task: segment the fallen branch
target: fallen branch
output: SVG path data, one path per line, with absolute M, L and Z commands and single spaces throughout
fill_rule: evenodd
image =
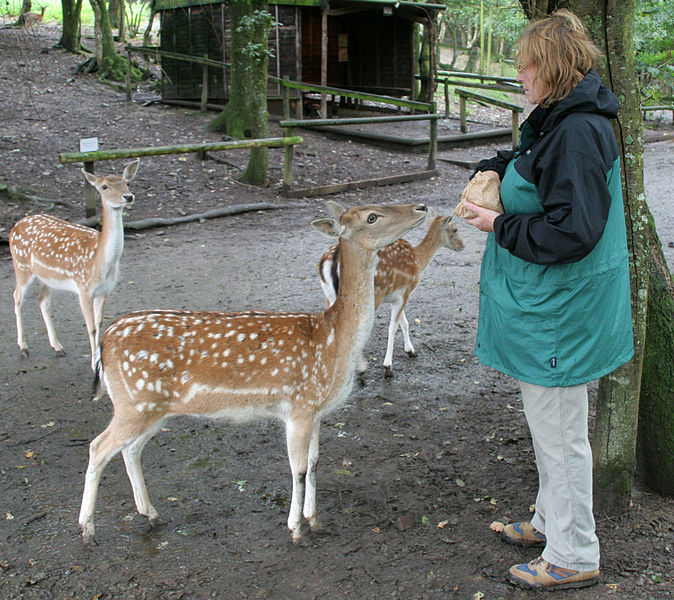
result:
M 123 223 L 125 230 L 139 230 L 148 229 L 156 227 L 169 226 L 190 222 L 216 218 L 261 210 L 270 210 L 284 207 L 287 205 L 263 202 L 259 203 L 235 205 L 227 207 L 213 209 L 200 213 L 169 218 L 159 217 L 152 217 L 135 221 Z M 101 217 L 95 216 L 80 222 L 81 224 L 89 226 L 97 224 Z
M 47 205 L 59 205 L 71 208 L 78 208 L 77 204 L 63 200 L 42 198 L 20 188 L 0 181 L 0 193 L 5 193 L 11 199 L 15 199 L 23 201 L 27 201 Z
M 291 206 L 287 204 L 268 203 L 258 203 L 237 205 L 209 210 L 204 212 L 172 218 L 152 217 L 131 222 L 124 223 L 124 230 L 139 230 L 148 229 L 156 227 L 169 226 L 190 222 L 211 219 L 262 210 L 269 210 L 283 208 Z M 100 224 L 100 217 L 98 215 L 79 221 L 79 224 L 91 227 Z M 0 243 L 8 244 L 8 233 L 1 232 L 0 235 Z

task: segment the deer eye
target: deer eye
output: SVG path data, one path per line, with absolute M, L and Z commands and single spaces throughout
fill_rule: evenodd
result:
M 378 218 L 376 214 L 372 213 L 370 214 L 369 214 L 367 218 L 367 222 L 371 224 L 375 222 L 377 219 Z
M 102 190 L 107 190 L 108 188 L 107 184 L 103 184 L 101 187 Z

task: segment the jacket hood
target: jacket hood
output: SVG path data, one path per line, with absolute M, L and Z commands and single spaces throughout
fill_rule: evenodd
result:
M 562 119 L 570 113 L 595 113 L 611 119 L 617 118 L 620 106 L 618 99 L 612 91 L 601 83 L 600 76 L 592 69 L 571 91 L 566 97 L 550 107 L 546 108 L 537 107 L 532 113 L 532 124 L 537 132 L 548 132 Z

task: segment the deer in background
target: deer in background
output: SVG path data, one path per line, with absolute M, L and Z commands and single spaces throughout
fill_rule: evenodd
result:
M 33 29 L 33 27 L 42 22 L 46 8 L 44 5 L 41 9 L 41 13 L 39 14 L 31 12 L 26 12 L 22 14 L 22 23 L 25 28 Z
M 66 354 L 57 338 L 51 315 L 51 290 L 66 290 L 77 294 L 86 325 L 91 348 L 93 370 L 96 350 L 99 344 L 105 303 L 117 280 L 124 241 L 123 210 L 133 203 L 134 197 L 127 185 L 136 175 L 139 161 L 137 160 L 125 167 L 122 176 L 114 175 L 96 177 L 83 170 L 86 179 L 99 193 L 102 203 L 102 222 L 101 231 L 69 222 L 47 214 L 29 215 L 18 221 L 10 231 L 9 242 L 16 279 L 14 298 L 18 345 L 24 356 L 28 357 L 28 347 L 25 340 L 22 313 L 22 306 L 27 288 L 36 279 L 41 285 L 38 300 L 51 347 L 60 355 Z
M 379 251 L 379 260 L 374 281 L 375 297 L 375 310 L 383 303 L 391 303 L 391 315 L 388 333 L 387 350 L 383 364 L 387 378 L 393 376 L 392 360 L 395 335 L 400 324 L 403 333 L 405 350 L 410 357 L 417 356 L 409 335 L 409 326 L 404 310 L 410 295 L 418 284 L 422 273 L 430 263 L 439 248 L 446 247 L 458 251 L 463 250 L 464 244 L 451 217 L 431 215 L 429 227 L 423 240 L 414 248 L 407 240 L 400 239 Z M 329 306 L 334 302 L 340 285 L 339 246 L 333 245 L 324 253 L 319 262 L 319 277 L 321 286 Z M 359 376 L 363 376 L 368 366 L 365 358 L 361 357 L 358 368 Z
M 366 206 L 345 209 L 329 201 L 330 217 L 313 220 L 313 226 L 328 236 L 339 238 L 342 281 L 335 303 L 323 313 L 245 312 L 231 313 L 176 310 L 151 310 L 131 313 L 115 321 L 104 333 L 97 370 L 100 381 L 99 398 L 106 389 L 115 410 L 109 426 L 91 442 L 79 522 L 85 543 L 93 539 L 95 506 L 101 474 L 111 458 L 121 451 L 131 483 L 137 510 L 153 524 L 159 515 L 150 502 L 141 467 L 142 448 L 169 417 L 187 415 L 226 418 L 236 421 L 275 418 L 284 422 L 292 480 L 291 504 L 287 523 L 295 542 L 301 537 L 302 513 L 313 531 L 319 527 L 316 508 L 316 467 L 318 459 L 320 418 L 341 405 L 349 395 L 355 375 L 356 363 L 374 322 L 374 279 L 378 250 L 391 243 L 424 220 L 427 211 L 424 205 Z

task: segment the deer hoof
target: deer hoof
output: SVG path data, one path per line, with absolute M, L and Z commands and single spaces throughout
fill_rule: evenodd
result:
M 58 357 L 64 357 L 66 356 L 66 352 L 62 349 L 64 348 L 58 348 L 60 349 L 56 349 L 55 352 Z
M 385 366 L 385 377 L 388 378 L 392 378 L 393 376 L 393 371 L 392 366 Z
M 97 543 L 94 537 L 94 526 L 86 524 L 81 524 L 80 527 L 82 538 L 83 544 L 87 545 L 96 544 Z
M 28 348 L 20 348 L 21 354 L 24 359 L 27 359 L 29 356 L 29 352 Z
M 408 352 L 407 350 L 407 355 L 412 358 L 417 357 L 417 352 L 414 350 L 409 350 Z

